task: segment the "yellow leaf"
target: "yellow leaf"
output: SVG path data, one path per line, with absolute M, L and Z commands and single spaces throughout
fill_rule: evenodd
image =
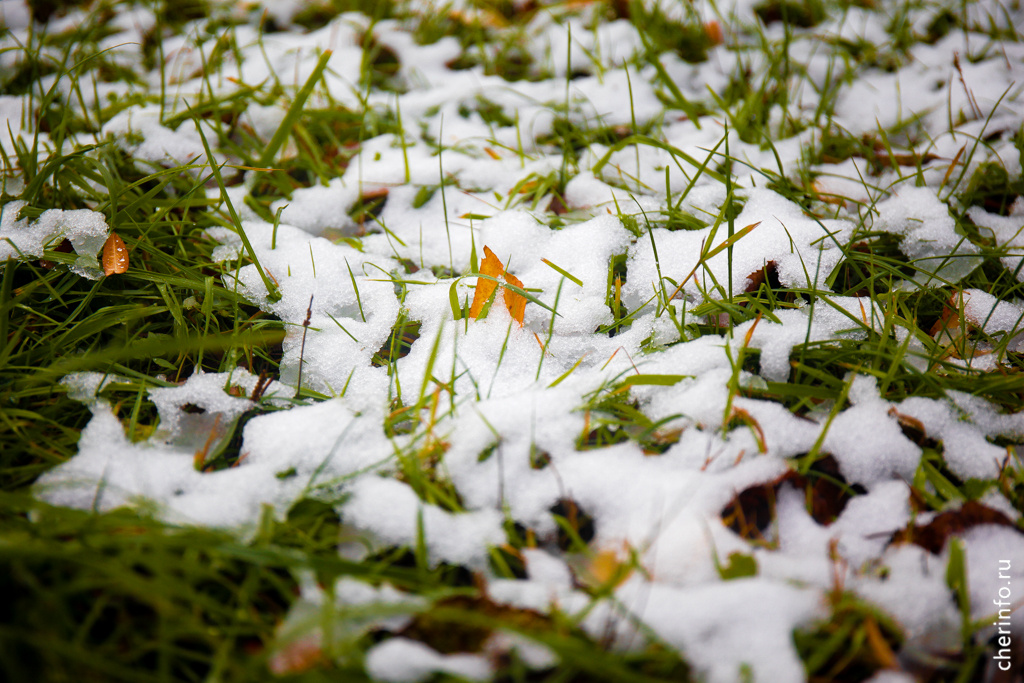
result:
M 583 583 L 593 588 L 605 588 L 617 586 L 623 583 L 633 573 L 633 565 L 630 558 L 632 554 L 630 546 L 625 541 L 620 549 L 606 547 L 582 561 L 581 565 L 577 567 L 577 578 Z

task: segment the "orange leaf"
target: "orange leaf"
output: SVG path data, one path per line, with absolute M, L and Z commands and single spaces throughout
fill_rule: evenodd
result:
M 484 246 L 485 257 L 480 266 L 480 274 L 503 279 L 508 283 L 519 288 L 524 288 L 522 282 L 514 276 L 506 272 L 500 260 L 488 247 Z M 478 278 L 475 290 L 474 297 L 469 313 L 469 317 L 478 318 L 486 302 L 491 296 L 498 284 L 492 280 L 484 278 Z M 526 303 L 527 299 L 522 295 L 503 287 L 503 296 L 506 307 L 513 318 L 521 325 L 523 324 Z
M 497 285 L 495 281 L 484 278 L 478 278 L 476 285 L 473 302 L 469 312 L 469 317 L 476 318 L 478 317 L 485 303 L 493 293 Z M 505 272 L 502 263 L 486 245 L 484 249 L 485 257 L 480 266 L 479 273 L 497 278 Z
M 111 232 L 106 241 L 102 255 L 102 263 L 105 276 L 113 274 L 120 274 L 126 272 L 128 265 L 128 252 L 125 244 L 121 238 L 115 233 Z
M 528 301 L 524 296 L 506 288 L 503 293 L 506 306 L 511 316 L 522 326 L 524 319 L 525 307 Z M 524 288 L 522 282 L 514 276 L 506 272 L 503 277 L 509 283 L 520 288 Z
M 720 24 L 716 21 L 709 21 L 704 24 L 704 31 L 707 38 L 711 45 L 714 46 L 721 44 L 723 41 L 723 32 Z

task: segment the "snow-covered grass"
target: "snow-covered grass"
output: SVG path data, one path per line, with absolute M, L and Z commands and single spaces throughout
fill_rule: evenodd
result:
M 1024 10 L 1016 0 L 726 1 L 341 0 L 0 2 L 0 258 L 0 596 L 0 671 L 4 680 L 271 680 L 972 681 L 1024 662 L 1024 471 L 1017 445 L 1024 442 L 1024 176 Z M 128 245 L 128 271 L 111 272 L 111 233 Z M 499 282 L 480 313 L 475 288 Z M 486 247 L 503 266 L 481 272 Z

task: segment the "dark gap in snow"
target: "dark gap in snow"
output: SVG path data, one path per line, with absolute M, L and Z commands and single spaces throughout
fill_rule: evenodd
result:
M 601 424 L 580 437 L 577 441 L 576 445 L 576 449 L 582 451 L 603 448 L 630 440 L 626 430 L 614 425 Z
M 748 274 L 744 293 L 752 293 L 756 292 L 761 288 L 762 284 L 766 284 L 769 289 L 776 290 L 781 289 L 781 283 L 779 279 L 776 262 L 771 260 L 766 262 L 763 268 Z
M 51 250 L 58 253 L 71 253 L 73 249 L 72 243 L 67 239 L 63 239 L 60 243 Z M 48 270 L 52 270 L 57 264 L 53 262 L 45 259 L 40 259 L 38 262 L 40 266 Z
M 857 484 L 849 485 L 839 471 L 838 463 L 830 454 L 817 460 L 806 475 L 791 471 L 770 482 L 750 487 L 742 491 L 722 510 L 721 517 L 724 523 L 745 539 L 767 542 L 764 533 L 774 521 L 777 496 L 781 487 L 787 484 L 805 492 L 809 508 L 808 512 L 815 521 L 825 526 L 831 524 L 841 513 L 852 496 L 865 493 L 865 489 Z
M 387 340 L 373 357 L 371 362 L 374 367 L 386 367 L 399 359 L 408 355 L 414 342 L 419 338 L 421 325 L 420 321 L 411 321 L 400 318 L 393 328 Z
M 517 549 L 508 545 L 491 548 L 490 563 L 492 571 L 499 577 L 511 579 L 527 579 L 528 575 L 524 559 Z
M 368 78 L 371 84 L 383 90 L 400 90 L 394 81 L 401 67 L 400 59 L 397 53 L 390 47 L 380 42 L 370 33 L 363 36 L 364 61 L 368 67 Z
M 206 473 L 218 471 L 231 467 L 240 466 L 244 461 L 246 453 L 242 452 L 244 428 L 251 419 L 275 411 L 257 406 L 249 409 L 240 415 L 227 429 L 227 436 L 219 442 L 225 445 L 218 447 L 216 452 L 208 454 L 204 461 L 202 471 Z
M 556 537 L 556 543 L 561 550 L 567 551 L 575 547 L 578 550 L 583 550 L 594 537 L 596 529 L 593 517 L 588 514 L 571 498 L 561 498 L 549 510 L 554 517 L 558 526 Z
M 359 199 L 352 207 L 349 211 L 349 215 L 360 227 L 360 233 L 365 234 L 366 229 L 364 227 L 367 222 L 373 223 L 381 215 L 388 198 L 388 192 L 387 188 L 382 188 L 375 190 L 367 191 L 362 194 Z
M 929 436 L 923 424 L 920 420 L 898 412 L 895 408 L 889 410 L 889 415 L 895 417 L 903 434 L 906 438 L 922 448 L 937 449 L 940 443 Z
M 762 21 L 766 25 L 778 22 L 782 22 L 802 28 L 810 28 L 821 22 L 826 17 L 824 6 L 818 3 L 802 2 L 797 2 L 790 0 L 769 0 L 754 6 L 754 12 Z
M 901 241 L 899 236 L 886 233 L 873 233 L 845 248 L 845 257 L 836 268 L 837 272 L 833 286 L 835 291 L 845 296 L 867 296 L 884 294 L 891 290 L 893 280 L 912 278 L 915 271 L 906 263 L 899 246 Z M 884 270 L 877 267 L 880 262 L 889 266 Z
M 278 545 L 301 548 L 331 556 L 336 556 L 338 545 L 341 539 L 341 518 L 334 506 L 326 502 L 307 498 L 303 498 L 296 502 L 287 513 L 287 524 L 279 527 L 280 531 L 273 541 Z
M 1019 174 L 1015 177 L 1011 178 L 1004 167 L 998 162 L 989 162 L 983 164 L 975 171 L 970 180 L 967 190 L 961 194 L 959 198 L 962 205 L 966 207 L 977 206 L 984 208 L 987 212 L 1004 216 L 1008 216 L 1015 201 L 1024 194 L 1024 177 Z
M 538 448 L 535 444 L 531 444 L 529 456 L 530 468 L 537 470 L 541 470 L 546 468 L 551 462 L 551 455 L 545 450 Z
M 473 588 L 478 587 L 478 578 L 471 570 L 464 566 L 442 562 L 432 567 L 419 567 L 417 555 L 414 549 L 406 546 L 388 546 L 375 551 L 363 558 L 362 563 L 366 566 L 378 567 L 382 573 L 392 573 L 399 576 L 403 575 L 410 576 L 409 570 L 430 570 L 430 577 L 436 586 L 443 586 L 456 589 Z
M 558 216 L 568 213 L 570 209 L 567 206 L 561 194 L 559 193 L 554 193 L 549 203 L 546 208 L 547 212 L 553 213 Z
M 434 603 L 434 610 L 418 613 L 410 624 L 396 634 L 425 644 L 441 654 L 472 653 L 481 652 L 493 633 L 493 629 L 480 625 L 478 620 L 481 615 L 493 622 L 509 625 L 513 631 L 529 629 L 530 632 L 551 627 L 550 618 L 534 610 L 495 603 L 481 589 L 477 594 L 446 597 Z M 457 619 L 459 613 L 478 619 Z

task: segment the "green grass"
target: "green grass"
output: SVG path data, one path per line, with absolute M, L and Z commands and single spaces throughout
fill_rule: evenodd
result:
M 59 383 L 70 372 L 91 371 L 119 377 L 101 390 L 132 441 L 143 441 L 159 426 L 146 389 L 173 386 L 199 371 L 278 376 L 286 325 L 227 285 L 239 266 L 258 262 L 250 246 L 237 261 L 214 262 L 209 228 L 239 226 L 243 207 L 273 223 L 272 203 L 343 174 L 363 141 L 388 132 L 402 137 L 400 112 L 324 101 L 325 54 L 299 90 L 266 83 L 200 99 L 162 117 L 167 128 L 205 131 L 206 156 L 171 168 L 135 160 L 109 139 L 88 140 L 117 113 L 142 103 L 163 103 L 160 91 L 148 92 L 135 71 L 97 52 L 120 5 L 107 0 L 88 3 L 30 2 L 38 20 L 84 4 L 90 20 L 57 35 L 35 30 L 0 77 L 0 93 L 32 96 L 30 129 L 48 132 L 55 150 L 29 137 L 4 154 L 0 203 L 27 201 L 21 216 L 34 219 L 50 208 L 98 210 L 129 248 L 131 265 L 125 274 L 90 281 L 68 271 L 76 256 L 54 242 L 41 258 L 9 259 L 0 274 L 0 594 L 0 678 L 13 681 L 277 681 L 267 666 L 289 644 L 276 631 L 298 599 L 301 580 L 312 575 L 327 591 L 341 577 L 397 587 L 423 599 L 407 632 L 445 653 L 473 649 L 499 626 L 547 646 L 562 659 L 556 668 L 531 672 L 516 655 L 498 663 L 499 681 L 691 681 L 690 667 L 677 652 L 660 642 L 624 655 L 585 633 L 577 616 L 494 606 L 468 568 L 428 563 L 424 547 L 378 549 L 357 562 L 338 555 L 338 542 L 360 542 L 331 505 L 311 496 L 295 504 L 282 522 L 265 513 L 252 537 L 159 522 L 146 506 L 97 514 L 50 506 L 31 497 L 29 487 L 42 473 L 72 458 L 91 412 Z M 556 110 L 551 134 L 536 142 L 564 155 L 561 169 L 527 175 L 497 204 L 544 214 L 553 231 L 582 218 L 558 207 L 585 154 L 596 153 L 598 174 L 615 152 L 633 145 L 659 150 L 729 189 L 718 214 L 692 212 L 683 205 L 697 178 L 656 216 L 617 210 L 636 240 L 652 239 L 651 228 L 716 231 L 701 260 L 730 249 L 750 232 L 735 223 L 745 197 L 732 184 L 733 174 L 748 174 L 824 221 L 840 211 L 815 189 L 816 164 L 858 158 L 869 165 L 868 189 L 884 172 L 919 173 L 928 151 L 914 121 L 858 138 L 829 124 L 836 93 L 824 87 L 818 111 L 800 111 L 796 89 L 817 88 L 786 48 L 851 2 L 763 2 L 754 10 L 762 23 L 735 48 L 737 68 L 722 92 L 686 98 L 663 63 L 665 56 L 700 65 L 714 46 L 703 22 L 727 17 L 667 17 L 634 1 L 601 3 L 595 22 L 623 18 L 640 28 L 643 48 L 630 64 L 631 79 L 648 66 L 660 100 L 675 118 L 717 111 L 743 141 L 771 151 L 774 142 L 814 126 L 824 129 L 795 172 L 748 168 L 722 144 L 698 160 L 663 140 L 663 120 L 617 127 L 575 120 Z M 723 429 L 759 429 L 730 403 L 739 396 L 777 401 L 797 415 L 826 415 L 846 408 L 850 371 L 873 376 L 885 401 L 967 392 L 1013 414 L 1024 408 L 1024 357 L 961 321 L 956 347 L 930 334 L 956 291 L 977 287 L 1007 302 L 1024 298 L 1024 286 L 998 259 L 1006 254 L 966 218 L 971 205 L 1004 215 L 1024 191 L 1024 178 L 990 161 L 949 177 L 944 192 L 965 238 L 981 248 L 982 265 L 958 284 L 902 291 L 895 284 L 914 272 L 894 238 L 860 223 L 827 282 L 837 296 L 869 296 L 886 311 L 881 333 L 852 318 L 863 339 L 797 344 L 787 382 L 740 383 L 741 371 L 757 372 L 758 350 L 737 354 Z M 400 2 L 320 1 L 306 5 L 293 22 L 316 30 L 344 11 L 409 26 L 420 45 L 454 37 L 461 49 L 451 68 L 476 68 L 512 82 L 547 78 L 521 44 L 539 7 L 478 0 L 479 13 L 417 15 Z M 438 399 L 431 386 L 399 386 L 395 363 L 415 344 L 439 346 L 403 313 L 372 362 L 392 379 L 384 431 L 394 442 L 395 473 L 423 500 L 454 512 L 465 507 L 443 464 L 447 445 L 432 433 Z M 708 302 L 692 307 L 672 295 L 683 283 L 665 276 L 642 309 L 627 310 L 620 291 L 629 274 L 624 253 L 608 263 L 605 301 L 613 321 L 598 331 L 611 337 L 626 331 L 642 311 L 669 318 L 680 342 L 716 333 L 824 298 L 822 292 L 783 287 L 769 272 L 746 292 L 708 281 Z M 831 596 L 831 620 L 795 634 L 796 647 L 812 680 L 860 680 L 887 666 L 906 640 L 900 626 L 838 586 Z M 632 442 L 654 457 L 678 442 L 681 433 L 645 415 L 630 386 L 676 384 L 682 375 L 642 375 L 617 379 L 585 399 L 578 451 Z M 1014 456 L 997 481 L 958 480 L 944 464 L 941 445 L 918 435 L 926 454 L 913 483 L 931 511 L 998 489 L 1024 513 L 1024 465 Z M 895 69 L 915 44 L 933 43 L 965 20 L 958 6 L 938 7 L 920 36 L 908 24 L 909 1 L 888 17 L 891 45 L 836 44 L 854 79 L 870 68 Z M 167 30 L 148 33 L 143 54 L 155 66 L 171 33 L 202 25 L 213 48 L 206 76 L 232 55 L 236 18 L 214 2 L 139 2 L 158 11 Z M 383 636 L 378 631 L 354 629 L 283 680 L 366 680 L 361 656 Z M 985 651 L 965 610 L 960 654 L 929 664 L 928 681 L 970 680 L 982 674 Z M 368 32 L 363 38 L 362 92 L 401 92 L 397 56 Z M 591 555 L 587 514 L 568 498 L 552 509 L 560 550 Z M 508 544 L 492 550 L 492 569 L 498 577 L 522 577 L 522 549 L 536 546 L 535 532 L 507 520 Z M 251 102 L 285 106 L 287 115 L 267 145 L 243 125 L 241 114 Z M 478 114 L 492 129 L 518 124 L 514 114 L 481 96 L 460 115 Z M 792 460 L 810 500 L 827 454 L 817 448 Z M 970 355 L 982 343 L 1006 361 L 995 373 L 964 368 L 949 357 Z M 472 187 L 472 179 L 445 178 L 442 184 L 419 186 L 416 206 Z M 134 89 L 78 108 L 94 82 L 131 82 Z M 377 221 L 384 197 L 367 196 L 350 213 L 360 225 Z M 719 568 L 725 579 L 754 574 L 748 556 L 732 555 Z M 963 596 L 963 558 L 953 550 L 947 575 L 951 591 Z M 244 207 L 218 199 L 242 182 L 247 168 L 252 185 Z M 240 455 L 236 451 L 211 454 L 210 467 L 229 467 Z M 897 164 L 894 146 L 917 149 L 915 165 Z M 563 277 L 560 297 L 582 283 L 572 274 L 549 263 Z M 966 148 L 964 161 L 993 145 L 982 136 Z M 768 65 L 752 80 L 745 60 L 753 54 Z M 598 601 L 612 587 L 594 582 L 581 588 Z M 67 91 L 41 86 L 56 74 L 71 84 Z M 891 333 L 897 324 L 913 331 L 914 346 Z M 539 449 L 530 465 L 543 470 L 551 459 Z M 1024 129 L 1012 135 L 1017 152 L 1024 156 Z M 231 165 L 210 165 L 215 152 L 234 159 Z M 325 398 L 304 387 L 296 401 Z M 257 411 L 286 409 L 263 398 Z M 479 458 L 501 457 L 498 441 Z M 400 301 L 408 287 L 392 272 Z M 343 239 L 358 248 L 366 230 Z M 533 161 L 520 147 L 512 164 Z M 454 318 L 463 309 L 452 285 Z M 273 275 L 259 271 L 273 294 Z M 561 14 L 578 9 L 551 2 Z M 664 346 L 647 340 L 652 355 Z

